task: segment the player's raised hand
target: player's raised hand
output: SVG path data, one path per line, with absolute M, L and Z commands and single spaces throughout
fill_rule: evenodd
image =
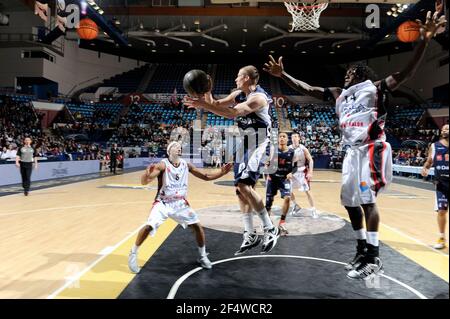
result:
M 432 12 L 428 10 L 426 18 L 425 23 L 422 23 L 422 21 L 418 19 L 415 21 L 420 25 L 420 29 L 421 39 L 428 41 L 432 39 L 436 34 L 444 28 L 445 28 L 447 22 L 444 15 L 439 16 L 440 12 L 438 10 L 440 9 L 436 10 L 432 16 Z
M 284 68 L 282 60 L 282 56 L 279 57 L 278 62 L 276 61 L 275 60 L 272 55 L 269 55 L 269 59 L 268 63 L 265 63 L 263 69 L 265 71 L 276 77 L 281 77 L 282 73 L 284 70 Z

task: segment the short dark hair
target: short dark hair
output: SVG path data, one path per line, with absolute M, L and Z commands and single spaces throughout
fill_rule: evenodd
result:
M 372 80 L 372 81 L 376 80 L 377 76 L 373 70 L 366 64 L 361 62 L 356 63 L 352 64 L 348 67 L 348 70 L 352 69 L 355 70 L 355 76 L 360 80 L 364 81 L 368 80 Z
M 296 135 L 300 136 L 300 133 L 296 131 L 293 131 L 291 135 L 291 136 Z

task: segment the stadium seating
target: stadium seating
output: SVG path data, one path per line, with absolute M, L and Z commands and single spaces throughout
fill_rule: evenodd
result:
M 111 78 L 106 80 L 101 84 L 90 87 L 84 92 L 91 93 L 95 93 L 98 87 L 117 87 L 120 93 L 128 93 L 135 92 L 139 84 L 145 73 L 148 69 L 148 64 L 143 66 L 139 67 L 127 72 L 116 75 Z
M 199 69 L 207 71 L 208 65 L 206 64 L 200 64 L 196 65 L 188 64 L 162 64 L 158 65 L 152 78 L 148 86 L 145 91 L 147 93 L 173 93 L 176 88 L 177 94 L 186 94 L 183 87 L 183 77 L 189 70 L 194 69 Z

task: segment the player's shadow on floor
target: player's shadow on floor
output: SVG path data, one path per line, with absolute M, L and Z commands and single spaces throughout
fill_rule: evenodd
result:
M 23 275 L 26 276 L 54 267 L 61 263 L 75 263 L 80 264 L 80 271 L 88 266 L 86 265 L 81 266 L 81 264 L 90 264 L 94 260 L 98 259 L 101 255 L 100 254 L 82 253 L 67 254 L 53 253 L 47 253 L 42 256 L 47 258 L 47 262 L 31 270 Z M 72 267 L 75 268 L 77 267 Z

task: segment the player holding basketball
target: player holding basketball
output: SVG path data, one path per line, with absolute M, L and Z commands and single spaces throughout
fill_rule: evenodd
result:
M 291 134 L 292 144 L 290 147 L 295 151 L 295 153 L 297 172 L 293 174 L 292 185 L 292 190 L 297 189 L 301 192 L 305 192 L 309 202 L 311 209 L 312 215 L 315 219 L 317 217 L 316 208 L 315 210 L 314 200 L 310 190 L 310 184 L 313 174 L 313 170 L 314 162 L 312 157 L 310 153 L 306 147 L 300 144 L 300 134 L 296 132 Z M 293 215 L 302 208 L 296 203 L 296 198 L 294 192 L 291 193 L 291 200 L 295 203 Z
M 447 222 L 448 204 L 449 178 L 449 152 L 448 148 L 449 144 L 449 125 L 447 124 L 441 128 L 441 135 L 439 141 L 431 144 L 427 160 L 422 169 L 422 176 L 426 177 L 429 173 L 429 169 L 433 166 L 434 167 L 436 188 L 436 196 L 435 209 L 439 215 L 437 217 L 440 234 L 437 244 L 433 246 L 436 249 L 442 249 L 446 248 L 445 230 Z
M 286 218 L 290 206 L 291 196 L 291 181 L 297 169 L 295 162 L 295 150 L 288 147 L 288 134 L 284 132 L 280 132 L 278 138 L 278 143 L 279 147 L 277 151 L 278 159 L 277 171 L 273 174 L 268 174 L 266 182 L 266 208 L 269 213 L 270 214 L 274 198 L 279 190 L 283 202 L 282 211 L 279 224 L 281 235 L 287 235 L 288 232 L 285 226 Z M 266 165 L 270 166 L 272 164 L 269 162 L 274 160 L 273 155 Z M 276 151 L 272 150 L 272 155 Z
M 392 178 L 392 163 L 391 146 L 385 142 L 384 126 L 386 111 L 383 104 L 385 94 L 396 89 L 414 75 L 428 45 L 430 40 L 434 37 L 438 29 L 446 23 L 445 19 L 438 18 L 438 10 L 433 16 L 428 12 L 425 24 L 420 23 L 421 38 L 415 50 L 413 58 L 407 66 L 400 72 L 395 73 L 379 81 L 371 82 L 371 69 L 362 64 L 356 64 L 349 67 L 345 76 L 344 88 L 334 87 L 329 88 L 315 87 L 294 78 L 284 71 L 281 56 L 277 63 L 271 55 L 269 62 L 265 64 L 265 70 L 274 76 L 280 77 L 289 85 L 298 91 L 326 101 L 335 100 L 337 113 L 343 138 L 343 144 L 349 146 L 344 160 L 342 172 L 341 202 L 348 212 L 354 230 L 357 238 L 357 252 L 354 259 L 345 267 L 348 271 L 347 277 L 354 279 L 363 279 L 381 271 L 383 266 L 379 256 L 379 242 L 378 237 L 379 215 L 376 203 L 376 197 L 380 191 L 390 183 Z M 366 221 L 367 233 L 363 227 L 363 215 Z
M 274 226 L 267 212 L 262 198 L 254 189 L 268 155 L 272 122 L 269 113 L 270 106 L 273 102 L 269 94 L 258 85 L 259 71 L 253 66 L 249 65 L 240 69 L 235 80 L 237 89 L 224 99 L 214 100 L 210 91 L 196 99 L 186 97 L 185 105 L 191 108 L 202 109 L 230 119 L 236 119 L 240 135 L 240 144 L 235 153 L 235 163 L 234 167 L 236 191 L 243 216 L 245 230 L 243 242 L 236 254 L 241 254 L 258 245 L 260 241 L 253 226 L 253 211 L 259 216 L 264 228 L 264 235 L 261 253 L 267 253 L 276 246 L 279 235 L 279 229 Z
M 132 248 L 129 256 L 128 263 L 130 271 L 134 273 L 139 273 L 140 269 L 137 262 L 138 256 L 138 250 L 149 234 L 153 236 L 159 227 L 167 218 L 171 218 L 177 222 L 185 228 L 188 226 L 194 231 L 198 247 L 200 257 L 198 261 L 204 269 L 211 269 L 212 265 L 207 256 L 205 245 L 205 234 L 197 216 L 186 200 L 188 184 L 188 172 L 202 180 L 209 181 L 217 179 L 227 174 L 232 169 L 232 164 L 228 164 L 222 167 L 220 171 L 213 174 L 201 172 L 193 165 L 180 158 L 182 147 L 179 142 L 171 142 L 167 148 L 168 158 L 163 160 L 157 164 L 150 165 L 142 176 L 141 181 L 142 185 L 146 185 L 158 177 L 158 192 L 147 222 L 141 229 L 138 234 L 135 244 Z

